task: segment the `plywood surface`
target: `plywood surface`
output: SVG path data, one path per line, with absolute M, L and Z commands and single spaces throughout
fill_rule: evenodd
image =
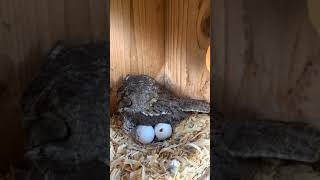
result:
M 110 68 L 111 105 L 112 111 L 115 109 L 116 97 L 116 92 L 121 82 L 122 78 L 129 74 L 146 74 L 154 77 L 161 76 L 163 66 L 165 61 L 164 36 L 164 0 L 158 0 L 150 1 L 148 0 L 110 0 Z
M 37 72 L 42 61 L 41 58 L 56 41 L 63 40 L 70 44 L 76 44 L 91 41 L 106 39 L 107 30 L 109 29 L 107 26 L 107 1 L 103 0 L 96 0 L 92 1 L 88 0 L 32 0 L 28 1 L 12 0 L 0 0 L 0 108 L 0 123 L 1 131 L 0 142 L 6 143 L 0 150 L 0 169 L 2 164 L 6 164 L 9 159 L 16 159 L 18 153 L 14 153 L 13 149 L 22 149 L 21 136 L 21 119 L 19 116 L 19 99 L 22 92 L 32 78 Z
M 168 0 L 157 0 L 153 1 L 143 0 L 111 0 L 110 13 L 110 31 L 111 75 L 110 79 L 111 93 L 111 111 L 114 111 L 116 104 L 116 91 L 121 83 L 122 78 L 128 74 L 146 74 L 155 78 L 177 93 L 199 99 L 210 100 L 210 79 L 205 60 L 206 51 L 209 45 L 209 26 L 210 0 L 176 0 L 172 1 Z
M 186 96 L 209 101 L 210 99 L 210 73 L 206 67 L 206 52 L 210 42 L 210 0 L 167 0 L 166 13 L 166 40 L 166 65 L 165 72 L 166 86 L 175 92 Z
M 219 111 L 223 112 L 225 116 L 233 117 L 242 116 L 246 113 L 254 114 L 260 118 L 268 118 L 287 121 L 303 121 L 316 123 L 320 123 L 320 96 L 319 92 L 320 88 L 319 80 L 320 50 L 320 37 L 315 28 L 311 23 L 308 14 L 307 1 L 301 1 L 297 0 L 291 1 L 287 0 L 281 1 L 273 0 L 260 2 L 252 0 L 247 0 L 235 1 L 228 0 L 223 3 L 216 1 L 217 5 L 217 9 L 221 9 L 214 17 L 216 32 L 214 35 L 216 52 L 217 64 L 216 86 L 217 90 L 214 95 L 217 100 L 217 107 Z

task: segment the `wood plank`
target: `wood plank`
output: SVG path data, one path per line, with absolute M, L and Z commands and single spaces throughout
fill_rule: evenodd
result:
M 27 2 L 18 0 L 0 0 L 0 99 L 0 124 L 1 130 L 0 141 L 5 143 L 5 147 L 0 149 L 0 169 L 4 168 L 10 161 L 18 160 L 22 158 L 22 144 L 21 113 L 19 102 L 21 94 L 30 81 L 38 71 L 42 62 L 41 58 L 56 41 L 63 40 L 70 44 L 99 40 L 105 40 L 107 37 L 107 16 L 107 5 L 108 1 L 102 0 L 97 0 L 93 1 L 87 0 L 74 1 L 60 0 L 50 1 L 52 0 L 31 0 Z
M 51 8 L 48 8 L 48 19 L 50 27 L 50 36 L 52 39 L 52 41 L 63 40 L 65 40 L 67 34 L 65 30 L 65 25 L 66 21 L 65 16 L 66 16 L 65 11 L 67 11 L 66 7 L 65 6 L 65 0 L 56 0 L 54 1 L 48 1 L 48 6 Z
M 96 0 L 92 1 L 89 1 L 89 13 L 90 19 L 89 28 L 90 26 L 91 39 L 95 41 L 98 40 L 100 40 L 107 37 L 108 36 L 109 38 L 109 18 L 106 16 L 109 16 L 109 2 L 105 0 Z
M 90 27 L 89 24 L 90 20 L 89 7 L 89 1 L 87 0 L 68 0 L 64 1 L 65 5 L 65 28 L 67 36 L 66 35 L 67 40 L 71 41 L 71 40 L 75 43 L 84 43 L 84 42 L 89 40 L 91 35 Z
M 316 29 L 318 32 L 319 34 L 320 32 L 320 17 L 319 19 L 320 15 L 320 1 L 316 0 L 308 0 L 308 12 L 310 20 L 312 24 Z
M 210 73 L 207 69 L 205 60 L 206 52 L 210 42 L 210 0 L 174 0 L 176 1 L 166 0 L 166 20 L 165 43 L 166 48 L 165 55 L 166 60 L 165 73 L 165 83 L 167 87 L 177 93 L 194 98 L 210 101 Z
M 213 32 L 212 37 L 212 41 L 211 49 L 212 47 L 211 54 L 211 62 L 213 61 L 212 65 L 211 76 L 211 83 L 214 88 L 212 87 L 211 100 L 214 105 L 215 109 L 222 109 L 219 107 L 223 103 L 224 91 L 224 66 L 226 55 L 227 57 L 226 50 L 226 37 L 225 30 L 226 26 L 225 13 L 226 15 L 225 1 L 217 0 L 212 1 L 212 12 L 213 16 L 211 18 L 212 25 L 211 28 L 212 28 L 211 32 Z
M 210 0 L 190 0 L 186 1 L 180 0 L 171 1 L 167 0 L 158 0 L 156 3 L 144 0 L 135 1 L 131 0 L 122 0 L 118 1 L 112 0 L 110 10 L 110 33 L 111 45 L 110 49 L 111 55 L 111 80 L 110 84 L 111 88 L 111 113 L 115 108 L 116 97 L 115 94 L 119 86 L 121 78 L 129 73 L 136 74 L 147 74 L 159 80 L 163 83 L 170 89 L 177 93 L 194 98 L 199 99 L 210 100 L 210 74 L 206 67 L 205 55 L 210 42 Z
M 242 0 L 236 2 L 229 0 L 225 2 L 225 47 L 222 51 L 225 51 L 226 57 L 217 56 L 217 61 L 222 61 L 217 64 L 217 70 L 221 72 L 217 74 L 217 85 L 222 84 L 224 86 L 217 86 L 223 94 L 219 94 L 218 108 L 227 116 L 232 117 L 245 116 L 244 112 L 248 112 L 252 115 L 262 118 L 267 118 L 286 121 L 303 121 L 320 124 L 320 113 L 318 110 L 320 103 L 320 97 L 319 93 L 320 87 L 319 82 L 320 37 L 316 30 L 311 24 L 308 16 L 307 1 L 289 0 L 280 1 L 274 0 L 259 2 L 252 0 Z M 223 36 L 220 30 L 215 36 Z
M 147 0 L 110 0 L 110 66 L 111 108 L 111 112 L 113 112 L 115 108 L 116 98 L 116 91 L 122 78 L 128 74 L 146 74 L 154 77 L 161 76 L 163 73 L 162 69 L 165 61 L 164 30 L 164 0 L 155 0 L 151 1 Z

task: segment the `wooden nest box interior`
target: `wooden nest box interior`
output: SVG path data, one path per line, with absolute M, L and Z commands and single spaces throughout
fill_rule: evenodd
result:
M 210 41 L 210 0 L 139 0 L 110 0 L 110 62 L 111 112 L 115 112 L 116 106 L 116 92 L 123 78 L 128 74 L 145 74 L 157 79 L 158 81 L 177 94 L 203 100 L 210 101 L 210 73 L 206 66 L 206 54 Z
M 214 12 L 213 20 L 215 29 L 214 37 L 215 55 L 216 60 L 214 65 L 216 70 L 214 93 L 216 107 L 225 117 L 234 118 L 247 115 L 262 118 L 286 121 L 301 121 L 320 124 L 320 93 L 319 75 L 320 67 L 320 6 L 319 1 L 313 0 L 304 1 L 296 0 L 285 0 L 281 1 L 273 0 L 266 1 L 244 0 L 235 1 L 228 0 L 224 1 L 215 1 L 213 12 Z
M 60 40 L 69 45 L 92 42 L 102 40 L 106 40 L 109 29 L 107 25 L 109 20 L 108 15 L 109 5 L 108 1 L 102 0 L 62 0 L 56 1 L 52 0 L 34 1 L 0 0 L 0 140 L 1 144 L 0 153 L 0 170 L 8 170 L 9 164 L 17 162 L 23 159 L 23 146 L 22 117 L 20 99 L 23 92 L 32 79 L 38 72 L 46 54 L 53 45 Z

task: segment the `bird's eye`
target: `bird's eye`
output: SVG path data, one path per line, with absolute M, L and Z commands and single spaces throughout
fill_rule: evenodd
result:
M 125 92 L 126 97 L 127 96 L 131 96 L 135 94 L 135 90 L 131 88 L 128 88 Z
M 119 106 L 120 104 L 120 107 L 128 107 L 132 105 L 132 101 L 128 98 L 124 97 L 120 102 Z

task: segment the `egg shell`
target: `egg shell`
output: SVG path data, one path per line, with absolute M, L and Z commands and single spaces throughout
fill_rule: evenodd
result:
M 164 140 L 168 138 L 172 135 L 172 128 L 170 124 L 164 123 L 160 123 L 156 125 L 155 128 L 155 134 L 158 140 Z
M 142 143 L 144 144 L 148 144 L 152 142 L 155 136 L 155 134 L 154 130 L 152 126 L 138 125 L 136 129 L 137 140 Z

